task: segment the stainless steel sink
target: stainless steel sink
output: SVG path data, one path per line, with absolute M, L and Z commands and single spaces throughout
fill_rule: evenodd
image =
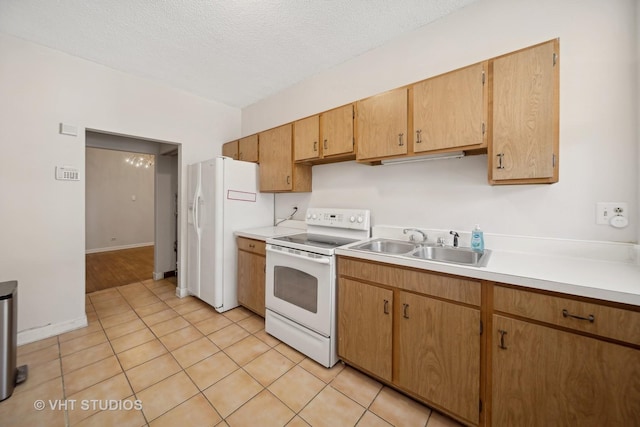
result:
M 482 252 L 475 252 L 468 248 L 454 247 L 430 246 L 422 246 L 414 251 L 410 256 L 421 259 L 436 261 L 482 267 L 486 266 L 490 253 L 489 249 Z
M 351 249 L 367 251 L 378 253 L 399 255 L 402 254 L 408 254 L 416 249 L 417 245 L 412 243 L 386 239 L 379 239 L 371 241 L 355 246 L 351 247 Z
M 479 267 L 484 267 L 487 265 L 490 251 L 478 252 L 473 251 L 469 248 L 463 247 L 439 246 L 432 243 L 423 243 L 421 244 L 389 239 L 381 238 L 350 247 L 351 249 L 376 253 L 381 254 L 394 255 L 411 258 Z

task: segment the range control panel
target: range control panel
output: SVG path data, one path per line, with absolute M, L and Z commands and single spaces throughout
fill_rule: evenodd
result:
M 307 208 L 306 221 L 307 225 L 360 230 L 369 230 L 370 224 L 370 211 L 363 209 L 344 209 L 322 208 Z

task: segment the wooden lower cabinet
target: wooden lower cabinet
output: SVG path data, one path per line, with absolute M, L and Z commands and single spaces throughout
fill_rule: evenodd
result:
M 410 391 L 474 424 L 479 423 L 480 381 L 480 310 L 429 297 L 406 292 L 399 292 L 399 297 L 395 307 L 398 326 L 397 353 L 397 384 L 402 388 Z
M 640 426 L 640 307 L 509 285 L 488 282 L 341 256 L 338 260 L 338 356 L 347 363 L 467 425 L 504 427 L 519 426 Z
M 339 284 L 338 336 L 338 351 L 341 358 L 355 363 L 363 369 L 387 381 L 392 381 L 392 342 L 393 320 L 392 308 L 393 304 L 393 291 L 383 288 L 348 279 L 340 279 Z
M 413 396 L 469 425 L 480 425 L 480 370 L 481 358 L 480 307 L 434 296 L 447 288 L 481 287 L 479 282 L 463 281 L 456 277 L 429 273 L 377 263 L 370 263 L 340 257 L 338 264 L 339 275 L 338 288 L 338 355 L 344 361 Z M 451 295 L 467 295 L 453 291 Z M 415 289 L 422 289 L 423 295 Z
M 492 426 L 627 426 L 640 425 L 640 350 L 594 338 L 500 315 L 493 315 L 494 344 L 492 348 Z
M 239 237 L 237 239 L 238 252 L 237 255 L 237 288 L 238 302 L 243 306 L 258 314 L 263 317 L 265 316 L 265 270 L 266 266 L 265 247 L 265 242 Z

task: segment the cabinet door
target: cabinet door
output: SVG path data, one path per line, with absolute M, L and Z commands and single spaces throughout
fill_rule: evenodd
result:
M 451 148 L 462 147 L 480 148 L 485 142 L 484 133 L 486 106 L 484 75 L 485 63 L 481 63 L 423 81 L 413 86 L 413 120 L 415 132 L 414 141 L 414 153 Z
M 319 131 L 319 115 L 310 117 L 294 122 L 294 158 L 296 161 L 303 160 L 318 159 L 320 156 Z
M 223 144 L 222 149 L 222 155 L 228 157 L 229 157 L 235 160 L 238 160 L 238 141 L 232 141 L 227 143 Z
M 357 102 L 357 120 L 356 124 L 357 154 L 358 160 L 379 158 L 407 154 L 407 89 L 403 88 L 388 92 Z
M 237 284 L 238 300 L 240 304 L 248 308 L 261 316 L 265 317 L 265 268 L 266 262 L 265 257 L 248 252 L 239 250 L 237 264 Z
M 285 191 L 292 190 L 293 186 L 292 141 L 292 125 L 288 124 L 283 126 L 266 131 L 259 134 L 260 182 L 260 191 Z
M 397 345 L 398 385 L 444 408 L 474 424 L 479 423 L 480 361 L 480 310 L 406 292 L 400 292 L 395 313 L 399 325 Z
M 527 322 L 494 315 L 493 320 L 494 343 L 492 347 L 492 426 L 549 426 L 553 425 L 574 426 L 624 426 L 637 425 L 640 418 L 640 350 L 629 348 L 615 344 Z
M 339 278 L 338 310 L 338 356 L 387 381 L 392 381 L 392 331 L 393 321 L 392 317 L 393 297 L 393 291 L 347 279 Z
M 557 62 L 558 42 L 556 40 L 500 57 L 492 61 L 493 110 L 492 141 L 489 145 L 489 157 L 490 177 L 491 183 L 508 183 L 519 180 L 523 182 L 558 182 L 558 154 L 559 122 L 558 99 L 559 66 Z
M 354 149 L 354 140 L 353 125 L 354 119 L 353 114 L 353 105 L 350 104 L 345 106 L 322 113 L 321 118 L 321 125 L 322 147 L 324 157 L 353 153 Z
M 257 163 L 259 159 L 258 156 L 258 134 L 253 135 L 242 138 L 238 141 L 238 159 L 244 161 Z

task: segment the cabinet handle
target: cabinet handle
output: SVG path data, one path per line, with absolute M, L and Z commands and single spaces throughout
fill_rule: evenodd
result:
M 255 245 L 253 244 L 249 244 L 250 249 L 251 248 L 255 248 Z
M 403 139 L 403 135 L 405 134 L 401 133 L 397 136 L 399 136 L 399 140 L 398 144 L 399 146 L 403 146 L 404 144 Z
M 499 161 L 498 164 L 497 169 L 504 169 L 503 161 L 504 153 L 501 153 L 497 154 L 497 156 Z
M 408 319 L 409 319 L 408 312 L 409 304 L 404 303 L 403 306 L 403 318 Z
M 498 331 L 500 335 L 500 342 L 498 346 L 499 348 L 504 349 L 506 350 L 507 348 L 505 345 L 504 341 L 504 337 L 507 333 L 507 331 L 503 330 L 498 330 Z
M 318 151 L 317 146 L 317 141 L 314 141 L 313 144 L 313 150 L 314 152 Z
M 290 184 L 290 176 L 288 175 L 286 179 L 286 183 L 289 184 Z
M 592 313 L 586 317 L 575 315 L 570 314 L 567 309 L 563 309 L 562 311 L 563 317 L 567 318 L 567 317 L 576 319 L 589 321 L 590 323 L 594 323 L 595 321 L 595 317 Z
M 323 144 L 323 148 L 326 150 L 328 148 L 327 139 L 324 139 Z
M 384 314 L 388 315 L 389 313 L 388 307 L 389 301 L 385 299 L 384 302 L 384 309 L 383 307 Z
M 416 131 L 416 143 L 422 143 L 421 136 L 421 130 L 419 129 L 417 130 Z

